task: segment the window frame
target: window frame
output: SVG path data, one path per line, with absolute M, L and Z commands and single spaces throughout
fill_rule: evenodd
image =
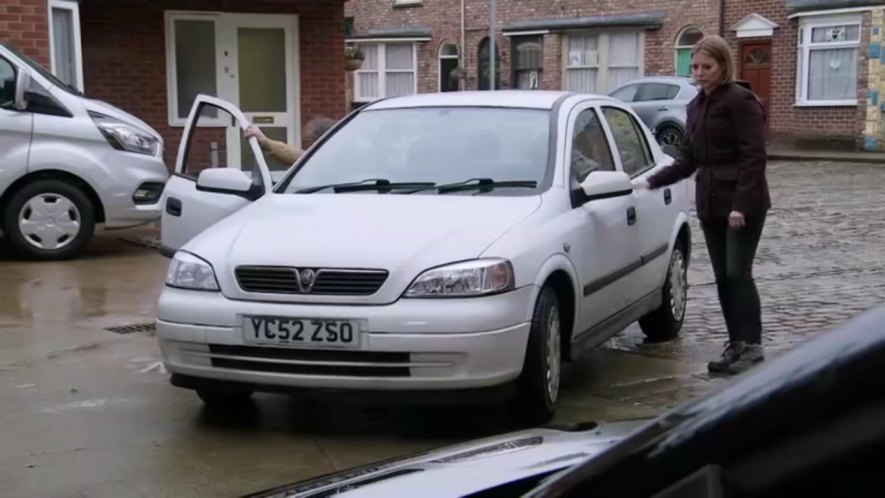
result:
M 413 41 L 385 41 L 362 40 L 353 42 L 362 48 L 369 45 L 376 45 L 379 47 L 378 54 L 378 68 L 374 70 L 366 70 L 361 68 L 354 71 L 353 82 L 353 103 L 370 103 L 380 99 L 387 98 L 386 91 L 386 75 L 388 72 L 397 73 L 411 73 L 413 76 L 412 94 L 418 94 L 418 62 L 417 58 L 418 44 Z M 408 71 L 404 70 L 386 70 L 386 51 L 388 45 L 407 45 L 411 47 L 412 55 L 412 69 Z M 374 73 L 378 72 L 378 83 L 379 95 L 375 96 L 365 96 L 361 94 L 359 81 L 361 73 Z
M 699 33 L 702 39 L 704 35 L 703 30 L 699 27 L 695 25 L 689 25 L 682 28 L 677 35 L 674 50 L 674 74 L 683 77 L 692 77 L 691 70 L 689 67 L 689 74 L 685 75 L 679 75 L 679 53 L 688 49 L 689 53 L 693 49 L 694 45 L 690 45 L 682 44 L 682 38 L 690 32 L 695 31 Z
M 75 75 L 76 81 L 68 83 L 82 93 L 84 90 L 84 79 L 81 32 L 80 21 L 79 2 L 75 0 L 48 0 L 48 27 L 50 62 L 50 69 L 53 75 L 60 79 L 60 77 L 57 72 L 57 60 L 58 56 L 55 50 L 54 19 L 54 9 L 70 11 L 71 15 L 73 43 L 74 65 Z
M 443 92 L 443 85 L 442 62 L 444 60 L 457 60 L 460 67 L 461 55 L 461 48 L 456 43 L 448 41 L 443 41 L 439 46 L 437 52 L 437 70 L 438 76 L 437 87 L 439 92 Z M 455 55 L 447 54 L 443 54 L 443 50 L 448 46 L 454 46 L 457 53 Z M 459 87 L 456 91 L 461 91 L 459 80 Z
M 575 170 L 571 160 L 574 145 L 577 123 L 580 116 L 583 112 L 592 111 L 599 125 L 604 137 L 607 151 L 613 168 L 612 170 L 602 169 L 597 171 L 620 171 L 620 163 L 618 158 L 613 149 L 614 143 L 609 129 L 603 117 L 600 106 L 592 102 L 584 102 L 574 107 L 570 112 L 568 123 L 566 127 L 565 156 L 565 179 L 571 189 L 577 186 L 571 182 L 574 180 L 579 186 L 586 179 L 586 175 L 583 179 L 579 179 L 572 174 Z
M 526 72 L 537 71 L 537 87 L 533 88 L 525 88 L 528 90 L 538 90 L 542 88 L 543 75 L 544 45 L 544 35 L 513 35 L 510 40 L 512 57 L 511 70 L 511 87 L 515 89 L 521 89 L 517 86 L 519 81 L 519 77 L 522 72 Z M 529 44 L 537 44 L 540 54 L 540 65 L 535 69 L 521 69 L 517 67 L 517 49 L 522 43 Z
M 645 72 L 646 34 L 644 29 L 599 29 L 575 31 L 564 34 L 562 41 L 562 74 L 563 87 L 570 91 L 577 91 L 567 88 L 569 69 L 596 69 L 596 89 L 594 93 L 600 95 L 605 95 L 619 87 L 607 89 L 608 70 L 612 68 L 609 63 L 609 44 L 611 35 L 625 33 L 636 34 L 638 38 L 637 66 L 638 71 L 637 78 L 642 77 Z M 597 48 L 598 56 L 596 65 L 579 65 L 573 66 L 569 65 L 569 45 L 572 37 L 593 37 L 597 37 Z M 616 66 L 615 68 L 624 68 L 629 66 Z
M 599 105 L 599 112 L 603 119 L 605 129 L 609 137 L 609 141 L 614 150 L 618 154 L 612 154 L 616 161 L 619 170 L 629 175 L 631 179 L 641 176 L 657 166 L 657 159 L 651 146 L 649 137 L 646 132 L 640 124 L 639 120 L 631 110 L 609 104 Z M 618 143 L 608 118 L 605 114 L 605 109 L 611 109 L 625 113 L 629 118 L 641 141 L 648 162 L 643 168 L 631 173 L 626 171 L 622 160 Z
M 861 73 L 864 69 L 858 61 L 855 77 L 855 99 L 834 99 L 814 100 L 808 99 L 808 94 L 810 82 L 810 59 L 812 51 L 819 50 L 854 48 L 859 59 L 863 38 L 863 15 L 853 14 L 851 15 L 840 15 L 805 17 L 800 20 L 797 32 L 797 51 L 796 106 L 833 107 L 853 107 L 859 104 L 857 92 L 857 86 Z M 811 42 L 814 28 L 825 28 L 834 26 L 857 26 L 859 33 L 858 40 L 842 42 Z

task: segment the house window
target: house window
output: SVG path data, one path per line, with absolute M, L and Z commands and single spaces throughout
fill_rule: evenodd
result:
M 858 66 L 861 32 L 861 18 L 856 16 L 845 17 L 813 18 L 803 19 L 800 25 L 799 36 L 797 91 L 797 100 L 799 104 L 816 105 L 857 105 Z
M 445 42 L 440 46 L 439 53 L 439 62 L 438 66 L 439 74 L 439 92 L 458 91 L 460 87 L 459 78 L 457 71 L 459 67 L 459 53 L 458 46 L 453 43 Z
M 354 91 L 354 101 L 365 102 L 387 97 L 406 95 L 417 93 L 416 62 L 416 49 L 414 43 L 374 43 L 360 45 L 365 56 L 362 66 L 355 72 Z
M 543 64 L 542 55 L 542 50 L 543 40 L 541 36 L 524 36 L 513 38 L 513 77 L 514 87 L 520 89 L 536 89 L 540 88 L 540 84 Z
M 79 11 L 79 6 L 76 0 L 49 0 L 49 17 L 50 56 L 52 73 L 63 82 L 82 91 L 84 87 Z
M 683 30 L 677 38 L 676 49 L 676 76 L 690 77 L 692 75 L 691 68 L 692 49 L 703 37 L 703 33 L 698 29 L 694 27 L 688 27 Z
M 586 93 L 604 94 L 642 75 L 642 64 L 644 36 L 641 32 L 631 32 L 611 32 L 569 35 L 565 52 L 566 82 L 567 90 Z

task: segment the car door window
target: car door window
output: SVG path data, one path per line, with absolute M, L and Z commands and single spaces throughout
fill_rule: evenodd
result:
M 0 57 L 0 108 L 8 108 L 13 105 L 15 98 L 16 72 L 13 65 L 4 58 Z
M 676 96 L 674 92 L 671 97 L 671 93 L 675 88 L 675 92 L 678 93 L 678 86 L 659 83 L 646 83 L 641 85 L 636 94 L 635 101 L 645 101 L 668 100 Z
M 575 120 L 571 139 L 571 171 L 572 181 L 580 184 L 592 171 L 599 170 L 615 171 L 615 166 L 611 150 L 597 113 L 595 109 L 584 109 L 578 114 Z
M 632 177 L 638 175 L 654 166 L 653 158 L 644 134 L 640 125 L 632 115 L 624 110 L 612 107 L 603 107 L 603 114 L 611 130 L 624 171 Z
M 613 92 L 611 96 L 624 102 L 629 102 L 633 101 L 639 87 L 639 85 L 628 85 Z

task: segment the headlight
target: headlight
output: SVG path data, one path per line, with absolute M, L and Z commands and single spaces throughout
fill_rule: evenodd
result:
M 173 257 L 167 271 L 165 282 L 167 286 L 185 289 L 209 291 L 218 291 L 219 287 L 213 269 L 209 263 L 202 259 L 189 253 L 179 251 Z
M 512 265 L 509 261 L 501 259 L 482 259 L 449 265 L 428 270 L 419 276 L 406 291 L 405 297 L 472 297 L 505 292 L 514 289 L 514 278 Z
M 97 113 L 91 113 L 94 122 L 112 147 L 118 150 L 123 150 L 131 152 L 155 156 L 159 154 L 161 145 L 158 140 L 144 131 L 120 120 Z

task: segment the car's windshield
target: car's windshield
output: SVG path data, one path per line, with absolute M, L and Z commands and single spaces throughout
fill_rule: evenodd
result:
M 333 192 L 322 186 L 362 182 L 395 185 L 387 192 L 408 188 L 419 194 L 435 194 L 449 192 L 476 194 L 478 188 L 485 193 L 515 195 L 537 192 L 547 174 L 550 127 L 550 110 L 473 107 L 434 107 L 420 108 L 372 110 L 361 112 L 331 136 L 301 165 L 284 189 L 285 193 Z M 469 181 L 474 187 L 452 189 L 450 184 Z M 383 190 L 349 188 L 345 190 L 376 193 Z M 434 186 L 448 185 L 449 189 L 437 190 Z
M 54 85 L 59 87 L 64 90 L 75 95 L 84 96 L 84 94 L 74 87 L 64 82 L 59 79 L 49 71 L 32 59 L 24 54 L 9 43 L 2 43 L 1 45 L 7 50 L 11 52 L 18 58 L 39 74 L 48 80 Z

